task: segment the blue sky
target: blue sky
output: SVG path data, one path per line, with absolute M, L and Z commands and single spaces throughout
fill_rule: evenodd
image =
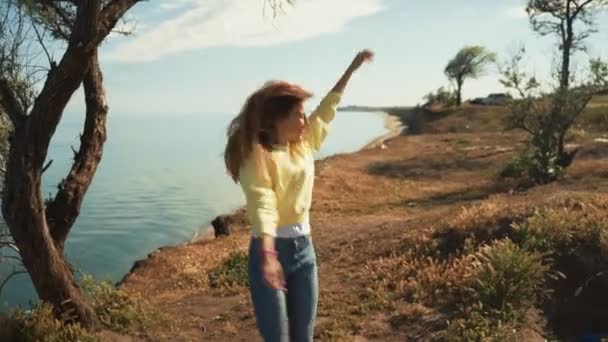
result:
M 102 46 L 101 57 L 112 115 L 174 115 L 184 113 L 236 113 L 247 95 L 268 79 L 284 79 L 301 83 L 317 95 L 308 106 L 314 105 L 325 92 L 329 90 L 358 50 L 371 47 L 376 53 L 376 62 L 363 68 L 352 80 L 343 99 L 343 104 L 378 105 L 412 105 L 420 102 L 423 95 L 441 86 L 449 84 L 443 73 L 444 64 L 464 45 L 484 45 L 504 58 L 522 42 L 527 47 L 529 69 L 542 78 L 549 74 L 553 53 L 553 40 L 548 37 L 538 37 L 531 31 L 524 10 L 525 0 L 299 0 L 276 18 L 263 10 L 263 0 L 157 0 L 139 3 L 129 14 L 129 22 L 136 23 L 134 35 L 127 37 L 114 35 Z M 502 90 L 494 70 L 485 77 L 465 82 L 464 97 L 473 97 Z M 604 14 L 598 18 L 599 30 L 589 41 L 591 55 L 608 58 L 608 17 Z M 79 93 L 70 104 L 67 111 L 74 113 L 81 112 L 82 101 Z M 586 65 L 580 60 L 577 67 L 582 68 Z

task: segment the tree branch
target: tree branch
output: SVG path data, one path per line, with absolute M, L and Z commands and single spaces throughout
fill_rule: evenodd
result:
M 113 0 L 104 7 L 101 12 L 100 19 L 99 30 L 98 34 L 97 41 L 100 42 L 112 31 L 120 18 L 133 6 L 137 3 L 144 0 Z
M 296 0 L 264 0 L 263 4 L 262 15 L 264 16 L 266 11 L 266 7 L 267 3 L 268 5 L 271 9 L 273 13 L 273 17 L 277 17 L 279 13 L 280 12 L 285 13 L 284 4 L 285 3 L 292 6 L 295 4 Z
M 42 174 L 52 165 L 53 161 L 54 160 L 50 160 L 42 169 L 41 172 Z
M 38 41 L 44 52 L 47 58 L 50 68 L 54 63 L 54 62 L 49 52 L 44 43 L 44 38 L 40 33 L 38 30 L 37 25 L 32 25 Z
M 579 13 L 585 9 L 585 7 L 592 3 L 595 0 L 586 0 L 586 1 L 580 4 L 576 1 L 574 1 L 575 6 L 576 8 L 574 12 L 571 17 L 574 18 L 576 18 L 579 14 Z
M 12 122 L 15 127 L 21 124 L 25 119 L 26 115 L 8 81 L 4 79 L 0 79 L 0 107 L 2 107 Z
M 86 117 L 79 151 L 75 155 L 74 162 L 66 179 L 60 184 L 58 193 L 46 210 L 46 215 L 52 237 L 57 247 L 62 249 L 69 232 L 79 214 L 82 201 L 91 183 L 102 156 L 104 143 L 106 139 L 106 119 L 108 110 L 102 76 L 99 64 L 97 52 L 91 58 L 91 63 L 83 81 L 86 106 Z
M 73 24 L 66 13 L 51 0 L 45 0 L 44 3 L 51 7 L 60 19 L 62 21 L 63 25 L 69 28 L 73 28 Z M 66 40 L 70 38 L 67 34 L 61 30 L 60 25 L 58 25 L 57 31 L 56 33 Z
M 57 67 L 51 70 L 43 87 L 32 109 L 27 125 L 27 140 L 31 142 L 31 148 L 33 152 L 30 157 L 34 167 L 38 169 L 42 167 L 42 163 L 44 162 L 50 141 L 60 120 L 67 103 L 82 81 L 89 66 L 90 58 L 97 46 L 95 40 L 97 32 L 97 24 L 99 16 L 100 0 L 87 0 L 81 2 L 78 8 L 77 18 L 66 51 Z

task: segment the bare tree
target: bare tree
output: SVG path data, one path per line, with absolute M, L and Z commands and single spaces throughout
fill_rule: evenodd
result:
M 558 48 L 561 53 L 559 77 L 560 88 L 567 89 L 571 80 L 571 57 L 578 51 L 586 51 L 585 41 L 591 34 L 597 31 L 595 25 L 595 15 L 604 7 L 608 4 L 608 0 L 529 0 L 526 10 L 528 14 L 533 30 L 542 35 L 552 35 L 557 38 Z

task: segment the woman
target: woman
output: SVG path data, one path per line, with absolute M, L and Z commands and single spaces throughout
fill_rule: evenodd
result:
M 352 74 L 365 62 L 373 59 L 373 53 L 363 49 L 354 59 L 346 71 L 309 118 L 305 117 L 302 104 L 313 95 L 297 85 L 281 81 L 269 82 L 249 97 L 240 113 L 231 123 L 228 130 L 228 141 L 225 152 L 226 167 L 233 180 L 240 183 L 246 198 L 247 215 L 253 227 L 253 234 L 249 251 L 249 273 L 250 289 L 258 328 L 265 341 L 312 341 L 318 296 L 318 284 L 316 259 L 310 235 L 309 213 L 314 177 L 314 156 L 326 136 L 342 94 Z

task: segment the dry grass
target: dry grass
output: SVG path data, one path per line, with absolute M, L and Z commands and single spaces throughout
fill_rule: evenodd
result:
M 150 305 L 148 301 L 136 294 L 129 295 L 123 291 L 114 287 L 111 283 L 104 281 L 96 281 L 90 276 L 84 276 L 82 287 L 88 296 L 99 319 L 103 331 L 96 333 L 85 330 L 78 324 L 66 324 L 67 318 L 56 318 L 51 305 L 45 303 L 39 304 L 27 310 L 18 309 L 0 321 L 0 340 L 5 341 L 73 342 L 102 341 L 107 341 L 109 336 L 120 339 L 125 337 L 126 335 L 149 341 L 156 341 L 161 339 L 159 335 L 149 330 L 152 326 L 161 328 L 169 333 L 175 334 L 175 322 Z
M 384 341 L 460 339 L 505 340 L 532 336 L 574 336 L 585 330 L 603 326 L 602 314 L 608 318 L 605 279 L 596 276 L 606 259 L 606 194 L 608 190 L 608 165 L 600 145 L 585 145 L 579 157 L 560 181 L 541 187 L 522 189 L 508 182 L 497 182 L 495 174 L 523 148 L 524 136 L 517 132 L 497 132 L 506 109 L 498 107 L 469 106 L 459 111 L 452 110 L 436 113 L 421 126 L 424 134 L 398 137 L 387 142 L 388 149 L 371 149 L 318 162 L 312 215 L 313 235 L 318 256 L 321 290 L 316 333 L 318 340 L 352 340 L 358 337 Z M 245 250 L 249 241 L 248 230 L 242 230 L 225 239 L 165 249 L 155 254 L 142 266 L 127 277 L 124 286 L 127 291 L 153 293 L 153 302 L 170 314 L 181 317 L 181 338 L 190 339 L 251 341 L 257 334 L 246 287 L 240 282 L 233 252 Z M 501 295 L 501 306 L 510 308 L 507 316 L 490 315 L 482 301 L 492 302 L 487 294 L 491 288 L 522 289 L 529 301 L 517 296 Z M 577 317 L 594 317 L 595 326 L 585 325 L 585 320 L 563 323 Z M 220 286 L 211 286 L 209 274 L 221 274 Z M 565 310 L 560 298 L 567 298 L 576 308 Z M 578 297 L 574 291 L 591 278 Z M 587 249 L 582 259 L 572 255 Z M 567 278 L 555 278 L 556 271 L 564 273 Z M 605 307 L 592 305 L 590 296 Z M 537 243 L 538 235 L 549 241 Z M 486 278 L 483 286 L 476 280 Z

